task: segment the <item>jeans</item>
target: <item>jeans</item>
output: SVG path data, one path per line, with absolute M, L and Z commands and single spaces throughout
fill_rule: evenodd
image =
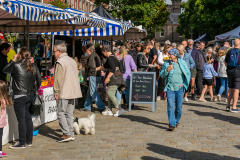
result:
M 108 107 L 111 111 L 113 106 L 116 108 L 120 107 L 119 106 L 119 103 L 115 95 L 117 90 L 119 86 L 120 85 L 112 85 L 108 86 L 107 92 L 108 98 Z
M 221 82 L 220 78 L 217 78 L 216 76 L 216 82 L 215 93 L 218 94 L 219 93 L 220 85 L 221 87 Z
M 116 92 L 116 97 L 119 103 L 119 106 L 121 106 L 122 93 L 121 95 L 120 92 L 119 93 L 118 88 Z
M 97 77 L 91 76 L 89 78 L 89 86 L 88 88 L 86 100 L 84 104 L 84 108 L 87 110 L 91 110 L 91 107 L 92 99 L 94 100 L 96 105 L 97 105 L 98 109 L 105 109 L 105 106 L 97 92 L 97 86 L 100 81 L 101 81 L 101 77 Z
M 57 115 L 59 122 L 60 127 L 64 135 L 72 135 L 70 136 L 74 137 L 73 120 L 73 113 L 75 108 L 74 103 L 74 99 L 59 99 L 57 102 Z
M 33 135 L 33 125 L 31 115 L 29 112 L 29 108 L 32 102 L 34 97 L 32 96 L 24 96 L 16 99 L 14 99 L 14 108 L 18 123 L 19 137 L 19 141 L 21 145 L 25 145 L 26 141 L 28 143 L 32 143 Z
M 227 77 L 220 77 L 221 86 L 219 90 L 219 93 L 222 97 L 222 94 L 226 88 L 226 99 L 227 97 L 228 89 L 229 89 L 228 85 L 228 81 Z
M 127 87 L 125 90 L 125 96 L 127 104 L 128 106 L 129 104 L 129 99 L 130 85 L 130 79 L 124 79 L 124 81 Z
M 182 107 L 183 97 L 185 92 L 185 88 L 183 87 L 182 87 L 177 91 L 173 91 L 168 89 L 167 92 L 167 101 L 168 111 L 169 127 L 171 126 L 175 126 L 174 127 L 179 124 L 180 119 L 181 117 L 182 111 Z M 174 109 L 175 107 L 175 111 Z

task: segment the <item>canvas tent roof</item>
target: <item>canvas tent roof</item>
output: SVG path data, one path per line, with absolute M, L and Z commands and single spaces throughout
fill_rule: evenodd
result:
M 231 38 L 239 38 L 240 36 L 240 26 L 238 26 L 238 27 L 228 32 L 224 33 L 220 35 L 215 36 L 215 40 L 218 41 L 225 41 L 230 39 Z
M 94 10 L 90 13 L 92 13 L 93 12 L 99 15 L 100 16 L 111 19 L 117 21 L 119 21 L 109 13 L 101 6 L 98 7 Z

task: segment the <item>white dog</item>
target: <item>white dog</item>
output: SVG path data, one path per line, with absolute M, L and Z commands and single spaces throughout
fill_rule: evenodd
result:
M 75 132 L 78 136 L 80 133 L 80 129 L 83 129 L 84 127 L 85 133 L 86 136 L 89 132 L 92 135 L 96 134 L 95 133 L 95 119 L 96 115 L 94 114 L 91 115 L 88 115 L 88 118 L 82 118 L 80 119 L 76 118 L 73 123 L 73 127 L 75 131 Z

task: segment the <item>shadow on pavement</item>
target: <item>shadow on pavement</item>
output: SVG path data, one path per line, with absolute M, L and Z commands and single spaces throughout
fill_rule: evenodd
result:
M 229 160 L 232 159 L 238 159 L 240 158 L 236 158 L 228 156 L 223 156 L 212 153 L 203 152 L 199 151 L 189 151 L 189 152 L 179 149 L 170 147 L 157 144 L 149 143 L 148 142 L 149 147 L 147 147 L 147 149 L 161 155 L 166 156 L 171 158 L 180 159 L 216 159 L 216 160 L 219 159 Z M 158 158 L 148 156 L 144 156 L 140 158 L 143 160 L 161 160 Z M 166 159 L 165 157 L 164 159 Z
M 191 106 L 195 106 L 196 108 L 199 107 L 207 108 L 212 109 L 220 110 L 224 111 L 226 110 L 215 107 L 211 106 L 211 103 L 215 103 L 213 102 L 208 102 L 210 103 L 206 102 L 204 103 L 203 101 L 201 104 L 191 103 L 183 103 L 183 105 Z M 202 105 L 205 104 L 207 105 Z
M 120 116 L 119 117 L 119 118 L 123 118 L 128 119 L 134 122 L 134 121 L 148 125 L 149 125 L 159 128 L 164 129 L 168 129 L 168 123 L 167 125 L 167 123 L 163 123 L 156 121 L 153 120 L 145 117 L 140 116 L 128 115 L 122 115 Z M 167 126 L 167 127 L 160 126 L 160 124 L 165 125 Z
M 57 130 L 51 128 L 44 124 L 40 126 L 39 130 L 39 134 L 43 136 L 44 136 L 57 140 L 59 140 L 62 135 L 56 132 L 60 130 L 59 129 L 55 129 Z
M 209 112 L 202 112 L 195 110 L 190 110 L 189 108 L 189 111 L 191 111 L 198 115 L 203 116 L 210 116 L 216 119 L 228 122 L 236 125 L 240 125 L 240 118 L 232 116 L 229 116 L 217 113 Z M 236 113 L 235 115 L 237 115 Z

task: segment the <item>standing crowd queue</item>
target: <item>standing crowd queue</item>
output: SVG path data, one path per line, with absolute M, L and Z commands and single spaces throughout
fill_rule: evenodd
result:
M 223 46 L 205 47 L 205 42 L 194 42 L 191 38 L 187 41 L 183 41 L 181 44 L 171 43 L 168 39 L 162 47 L 159 42 L 152 40 L 145 44 L 137 43 L 127 43 L 113 48 L 113 54 L 109 45 L 100 46 L 96 50 L 94 45 L 90 43 L 85 46 L 85 58 L 86 56 L 85 74 L 88 79 L 88 88 L 85 101 L 84 106 L 80 111 L 87 112 L 91 112 L 91 105 L 93 100 L 98 108 L 97 112 L 103 115 L 119 117 L 126 112 L 121 106 L 121 99 L 129 107 L 129 99 L 131 72 L 156 72 L 156 100 L 167 100 L 167 110 L 169 122 L 169 130 L 171 131 L 179 126 L 182 112 L 182 102 L 188 102 L 188 94 L 191 94 L 191 99 L 196 100 L 196 94 L 200 95 L 199 101 L 208 102 L 204 97 L 208 91 L 212 101 L 223 101 L 223 94 L 225 94 L 226 110 L 233 112 L 240 112 L 236 107 L 240 88 L 240 62 L 239 58 L 240 46 L 240 40 L 236 39 L 232 48 L 226 41 Z M 40 41 L 38 45 L 39 51 L 36 57 L 36 65 L 30 61 L 31 54 L 27 47 L 22 47 L 17 55 L 11 48 L 12 44 L 2 41 L 0 48 L 0 103 L 1 107 L 0 130 L 0 135 L 2 138 L 3 129 L 6 125 L 6 108 L 13 104 L 18 123 L 19 135 L 19 141 L 9 148 L 19 149 L 32 145 L 33 127 L 31 116 L 29 112 L 29 108 L 36 92 L 39 88 L 41 83 L 41 70 L 40 61 L 45 56 L 44 45 L 44 41 Z M 63 135 L 58 142 L 74 141 L 73 116 L 74 108 L 74 99 L 83 97 L 79 83 L 78 67 L 74 60 L 67 54 L 67 48 L 65 44 L 59 44 L 54 46 L 53 53 L 55 60 L 55 64 L 53 68 L 54 82 L 53 86 L 55 98 L 57 102 L 57 115 Z M 12 78 L 12 84 L 13 96 L 11 101 L 7 91 L 6 80 L 7 74 L 11 74 Z M 104 98 L 99 96 L 98 91 L 98 87 L 101 84 L 106 95 Z M 0 150 L 0 157 L 8 155 Z M 107 108 L 104 103 L 105 99 L 109 102 Z M 229 106 L 233 98 L 232 108 Z M 214 91 L 217 96 L 214 98 Z M 46 55 L 50 57 L 50 52 Z M 114 114 L 113 108 L 116 109 Z M 134 107 L 133 103 L 130 107 Z

